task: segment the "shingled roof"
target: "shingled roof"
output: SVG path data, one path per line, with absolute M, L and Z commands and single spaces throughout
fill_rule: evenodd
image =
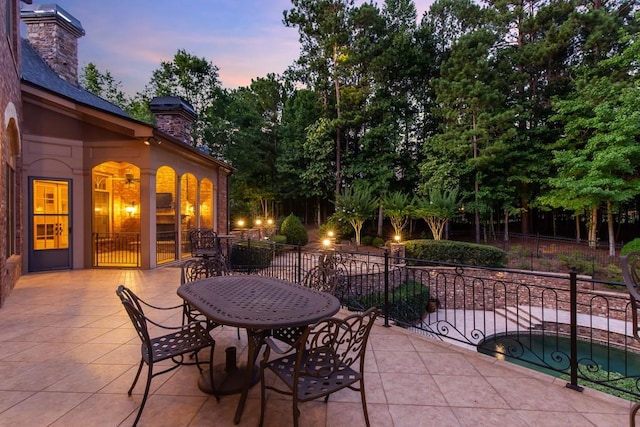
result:
M 22 39 L 22 79 L 23 81 L 79 103 L 123 117 L 132 119 L 123 109 L 92 93 L 61 78 L 50 68 L 26 39 Z

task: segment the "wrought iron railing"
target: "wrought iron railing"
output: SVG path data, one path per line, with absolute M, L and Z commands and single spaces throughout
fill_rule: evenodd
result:
M 177 258 L 177 232 L 158 232 L 156 235 L 156 262 L 160 264 L 176 260 Z
M 302 284 L 306 272 L 330 256 L 348 279 L 335 290 L 343 305 L 351 310 L 363 310 L 371 306 L 378 306 L 384 314 L 385 324 L 394 324 L 438 339 L 455 342 L 482 352 L 528 365 L 552 374 L 567 376 L 568 386 L 579 389 L 581 384 L 597 384 L 626 396 L 640 397 L 640 348 L 632 337 L 631 310 L 628 293 L 621 283 L 599 281 L 573 272 L 568 274 L 536 273 L 518 270 L 498 269 L 446 264 L 389 256 L 389 251 L 379 255 L 354 252 L 313 252 L 297 247 L 259 242 L 244 241 L 234 243 L 228 260 L 232 271 L 273 276 Z
M 140 267 L 140 237 L 139 233 L 130 233 L 124 232 L 120 233 L 93 233 L 93 267 L 109 267 L 113 266 L 122 267 Z

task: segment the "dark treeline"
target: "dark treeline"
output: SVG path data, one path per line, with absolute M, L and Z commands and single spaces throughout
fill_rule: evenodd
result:
M 232 182 L 232 217 L 279 216 L 293 212 L 309 222 L 323 222 L 332 212 L 336 192 L 365 183 L 378 196 L 397 191 L 420 196 L 431 190 L 459 189 L 472 235 L 508 231 L 508 223 L 514 232 L 556 234 L 592 240 L 631 240 L 637 220 L 640 186 L 640 87 L 637 0 L 497 0 L 481 2 L 466 0 L 439 0 L 420 18 L 412 0 L 391 0 L 355 4 L 353 0 L 292 0 L 291 8 L 283 12 L 283 25 L 298 29 L 301 57 L 282 74 L 256 78 L 248 87 L 231 90 L 221 88 L 215 64 L 182 51 L 155 71 L 148 86 L 131 100 L 121 96 L 111 76 L 86 67 L 84 85 L 125 107 L 136 118 L 150 120 L 145 104 L 154 95 L 182 95 L 201 113 L 193 134 L 195 143 L 239 169 Z

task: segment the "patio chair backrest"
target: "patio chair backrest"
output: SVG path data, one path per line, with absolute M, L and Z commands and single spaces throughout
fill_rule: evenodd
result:
M 364 356 L 370 331 L 378 314 L 378 310 L 373 307 L 360 314 L 354 314 L 342 319 L 334 317 L 323 320 L 306 328 L 299 343 L 297 364 L 299 375 L 310 377 L 327 377 L 347 367 L 353 368 L 359 362 L 361 373 L 364 366 Z
M 217 234 L 214 230 L 210 229 L 197 228 L 189 230 L 189 236 L 191 247 L 192 252 L 199 250 L 213 250 L 218 249 L 217 244 Z
M 638 313 L 640 298 L 640 252 L 635 251 L 621 257 L 622 271 L 624 282 L 630 294 L 631 306 L 632 310 L 633 328 L 634 337 L 638 340 L 640 340 L 640 327 L 638 324 Z
M 339 286 L 346 282 L 346 276 L 341 268 L 332 268 L 321 266 L 316 266 L 308 271 L 303 280 L 302 285 L 319 291 L 333 294 Z
M 181 266 L 181 285 L 205 278 L 210 277 L 227 275 L 228 271 L 226 264 L 223 260 L 217 257 L 211 258 L 200 258 L 190 259 L 184 262 Z
M 116 292 L 133 324 L 138 335 L 148 350 L 152 347 L 150 344 L 151 340 L 149 335 L 146 318 L 143 311 L 137 296 L 129 289 L 123 285 L 119 285 Z

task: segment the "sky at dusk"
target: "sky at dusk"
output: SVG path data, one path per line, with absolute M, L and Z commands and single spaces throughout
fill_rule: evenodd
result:
M 219 68 L 219 77 L 224 87 L 231 88 L 250 85 L 252 78 L 264 77 L 269 73 L 281 74 L 298 58 L 300 51 L 297 28 L 286 28 L 282 22 L 283 11 L 291 8 L 291 0 L 110 0 L 106 1 L 68 0 L 57 0 L 57 4 L 81 22 L 87 35 L 79 39 L 79 65 L 80 69 L 92 61 L 101 72 L 109 71 L 116 80 L 122 82 L 122 89 L 130 96 L 142 90 L 162 61 L 171 61 L 178 49 L 183 49 L 192 55 L 205 58 Z M 415 0 L 419 20 L 432 0 Z M 34 4 L 45 3 L 35 0 Z

